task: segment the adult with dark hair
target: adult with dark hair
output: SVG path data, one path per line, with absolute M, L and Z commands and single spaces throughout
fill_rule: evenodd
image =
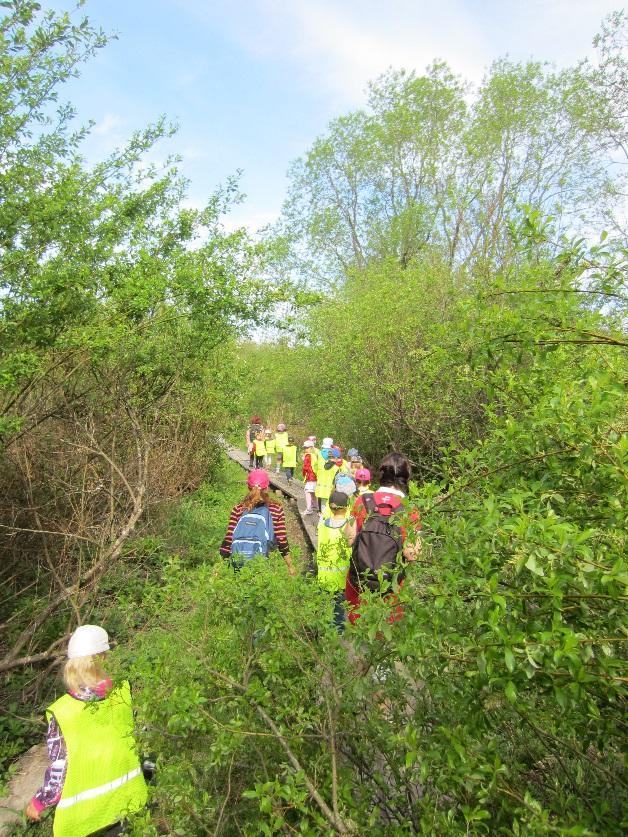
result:
M 349 570 L 346 581 L 345 596 L 350 606 L 349 619 L 354 624 L 360 616 L 359 610 L 363 593 L 367 590 L 385 592 L 391 603 L 390 622 L 402 619 L 403 613 L 395 595 L 381 588 L 382 580 L 387 587 L 396 575 L 399 584 L 403 583 L 405 563 L 415 561 L 421 547 L 419 537 L 409 538 L 407 527 L 400 519 L 405 509 L 404 501 L 407 496 L 411 470 L 408 460 L 401 453 L 391 452 L 383 459 L 379 471 L 379 488 L 374 492 L 359 496 L 353 506 L 352 515 L 344 530 L 345 537 L 353 548 Z M 420 525 L 418 513 L 414 510 L 409 517 L 413 535 L 418 535 Z
M 289 548 L 284 510 L 281 504 L 270 500 L 268 490 L 270 482 L 267 472 L 261 469 L 257 469 L 250 472 L 247 479 L 248 492 L 243 501 L 234 506 L 230 515 L 226 533 L 219 550 L 221 555 L 227 559 L 231 559 L 233 546 L 234 533 L 240 520 L 244 515 L 255 513 L 268 521 L 267 530 L 273 530 L 270 540 L 285 560 L 291 575 L 296 574 L 289 553 Z
M 255 456 L 254 445 L 257 433 L 263 428 L 261 419 L 257 414 L 250 417 L 250 424 L 246 433 L 246 443 L 249 456 L 249 464 L 252 469 L 255 464 Z

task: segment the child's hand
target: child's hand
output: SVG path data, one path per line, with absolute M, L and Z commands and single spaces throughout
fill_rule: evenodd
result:
M 24 814 L 29 820 L 36 821 L 40 821 L 41 815 L 40 811 L 37 809 L 32 800 L 26 805 L 24 810 Z

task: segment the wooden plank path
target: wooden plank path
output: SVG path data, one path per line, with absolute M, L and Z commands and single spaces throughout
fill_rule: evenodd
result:
M 306 510 L 304 486 L 300 480 L 294 478 L 289 485 L 282 474 L 277 474 L 272 470 L 267 470 L 273 490 L 281 492 L 291 501 L 296 503 L 302 527 L 315 552 L 317 547 L 317 535 L 318 515 L 307 515 Z M 249 463 L 249 455 L 245 451 L 226 445 L 227 456 L 247 471 L 251 470 Z

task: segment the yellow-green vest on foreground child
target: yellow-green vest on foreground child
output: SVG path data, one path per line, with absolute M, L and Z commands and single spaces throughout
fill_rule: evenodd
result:
M 321 518 L 317 528 L 317 547 L 316 558 L 318 583 L 326 590 L 331 593 L 338 593 L 344 591 L 350 560 L 351 550 L 343 534 L 344 527 L 347 521 L 347 508 Z
M 129 682 L 124 682 L 101 701 L 83 702 L 66 693 L 48 708 L 47 716 L 55 715 L 65 740 L 68 754 L 67 771 L 61 797 L 56 807 L 53 831 L 55 837 L 83 837 L 121 820 L 128 814 L 139 810 L 146 804 L 147 790 L 133 736 L 133 718 Z

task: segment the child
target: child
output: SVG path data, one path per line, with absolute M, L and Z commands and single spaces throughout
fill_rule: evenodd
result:
M 263 466 L 266 453 L 265 434 L 261 429 L 256 433 L 254 442 L 255 464 L 255 469 L 261 469 Z
M 272 470 L 272 456 L 276 450 L 276 442 L 274 437 L 270 428 L 265 431 L 265 437 L 266 454 L 264 460 L 264 466 L 266 470 Z
M 314 468 L 315 460 L 314 455 L 315 445 L 311 438 L 303 443 L 304 454 L 302 468 L 302 474 L 305 484 L 304 488 L 306 504 L 306 514 L 317 514 L 315 491 L 316 489 L 316 474 Z
M 53 703 L 47 711 L 48 723 L 47 744 L 51 763 L 45 774 L 44 783 L 23 811 L 28 819 L 38 821 L 43 810 L 55 805 L 54 834 L 58 837 L 83 837 L 120 821 L 129 813 L 140 810 L 146 804 L 147 790 L 133 738 L 133 718 L 129 683 L 125 681 L 114 687 L 104 668 L 105 656 L 110 647 L 107 633 L 101 626 L 83 625 L 75 630 L 70 639 L 64 677 L 68 692 Z
M 330 516 L 321 518 L 317 531 L 317 582 L 334 597 L 334 624 L 338 631 L 342 634 L 346 617 L 344 607 L 346 578 L 349 568 L 351 550 L 342 533 L 348 519 L 348 496 L 342 492 L 334 491 L 329 498 L 329 506 Z
M 297 449 L 293 437 L 289 435 L 287 443 L 283 448 L 282 455 L 282 464 L 287 483 L 290 484 L 292 479 L 297 462 Z
M 349 460 L 351 476 L 355 479 L 355 475 L 356 471 L 362 468 L 363 464 L 362 459 L 357 449 L 353 448 L 349 450 L 347 455 Z
M 254 460 L 255 456 L 254 451 L 254 447 L 255 437 L 257 433 L 261 428 L 262 424 L 260 417 L 255 415 L 250 418 L 250 424 L 247 430 L 246 435 L 247 451 L 249 455 L 249 465 L 252 469 L 254 465 Z
M 323 446 L 317 459 L 315 470 L 317 481 L 316 480 L 315 494 L 318 500 L 319 511 L 324 512 L 329 498 L 333 490 L 335 476 L 339 469 L 333 453 L 333 449 L 324 445 L 331 439 L 323 439 Z
M 288 434 L 286 430 L 286 425 L 280 422 L 277 426 L 277 432 L 275 433 L 276 449 L 276 473 L 279 474 L 282 464 L 283 452 L 283 448 L 288 442 Z
M 361 467 L 355 471 L 354 478 L 356 483 L 358 496 L 368 493 L 372 493 L 372 490 L 370 486 L 371 476 L 370 472 L 367 468 Z

